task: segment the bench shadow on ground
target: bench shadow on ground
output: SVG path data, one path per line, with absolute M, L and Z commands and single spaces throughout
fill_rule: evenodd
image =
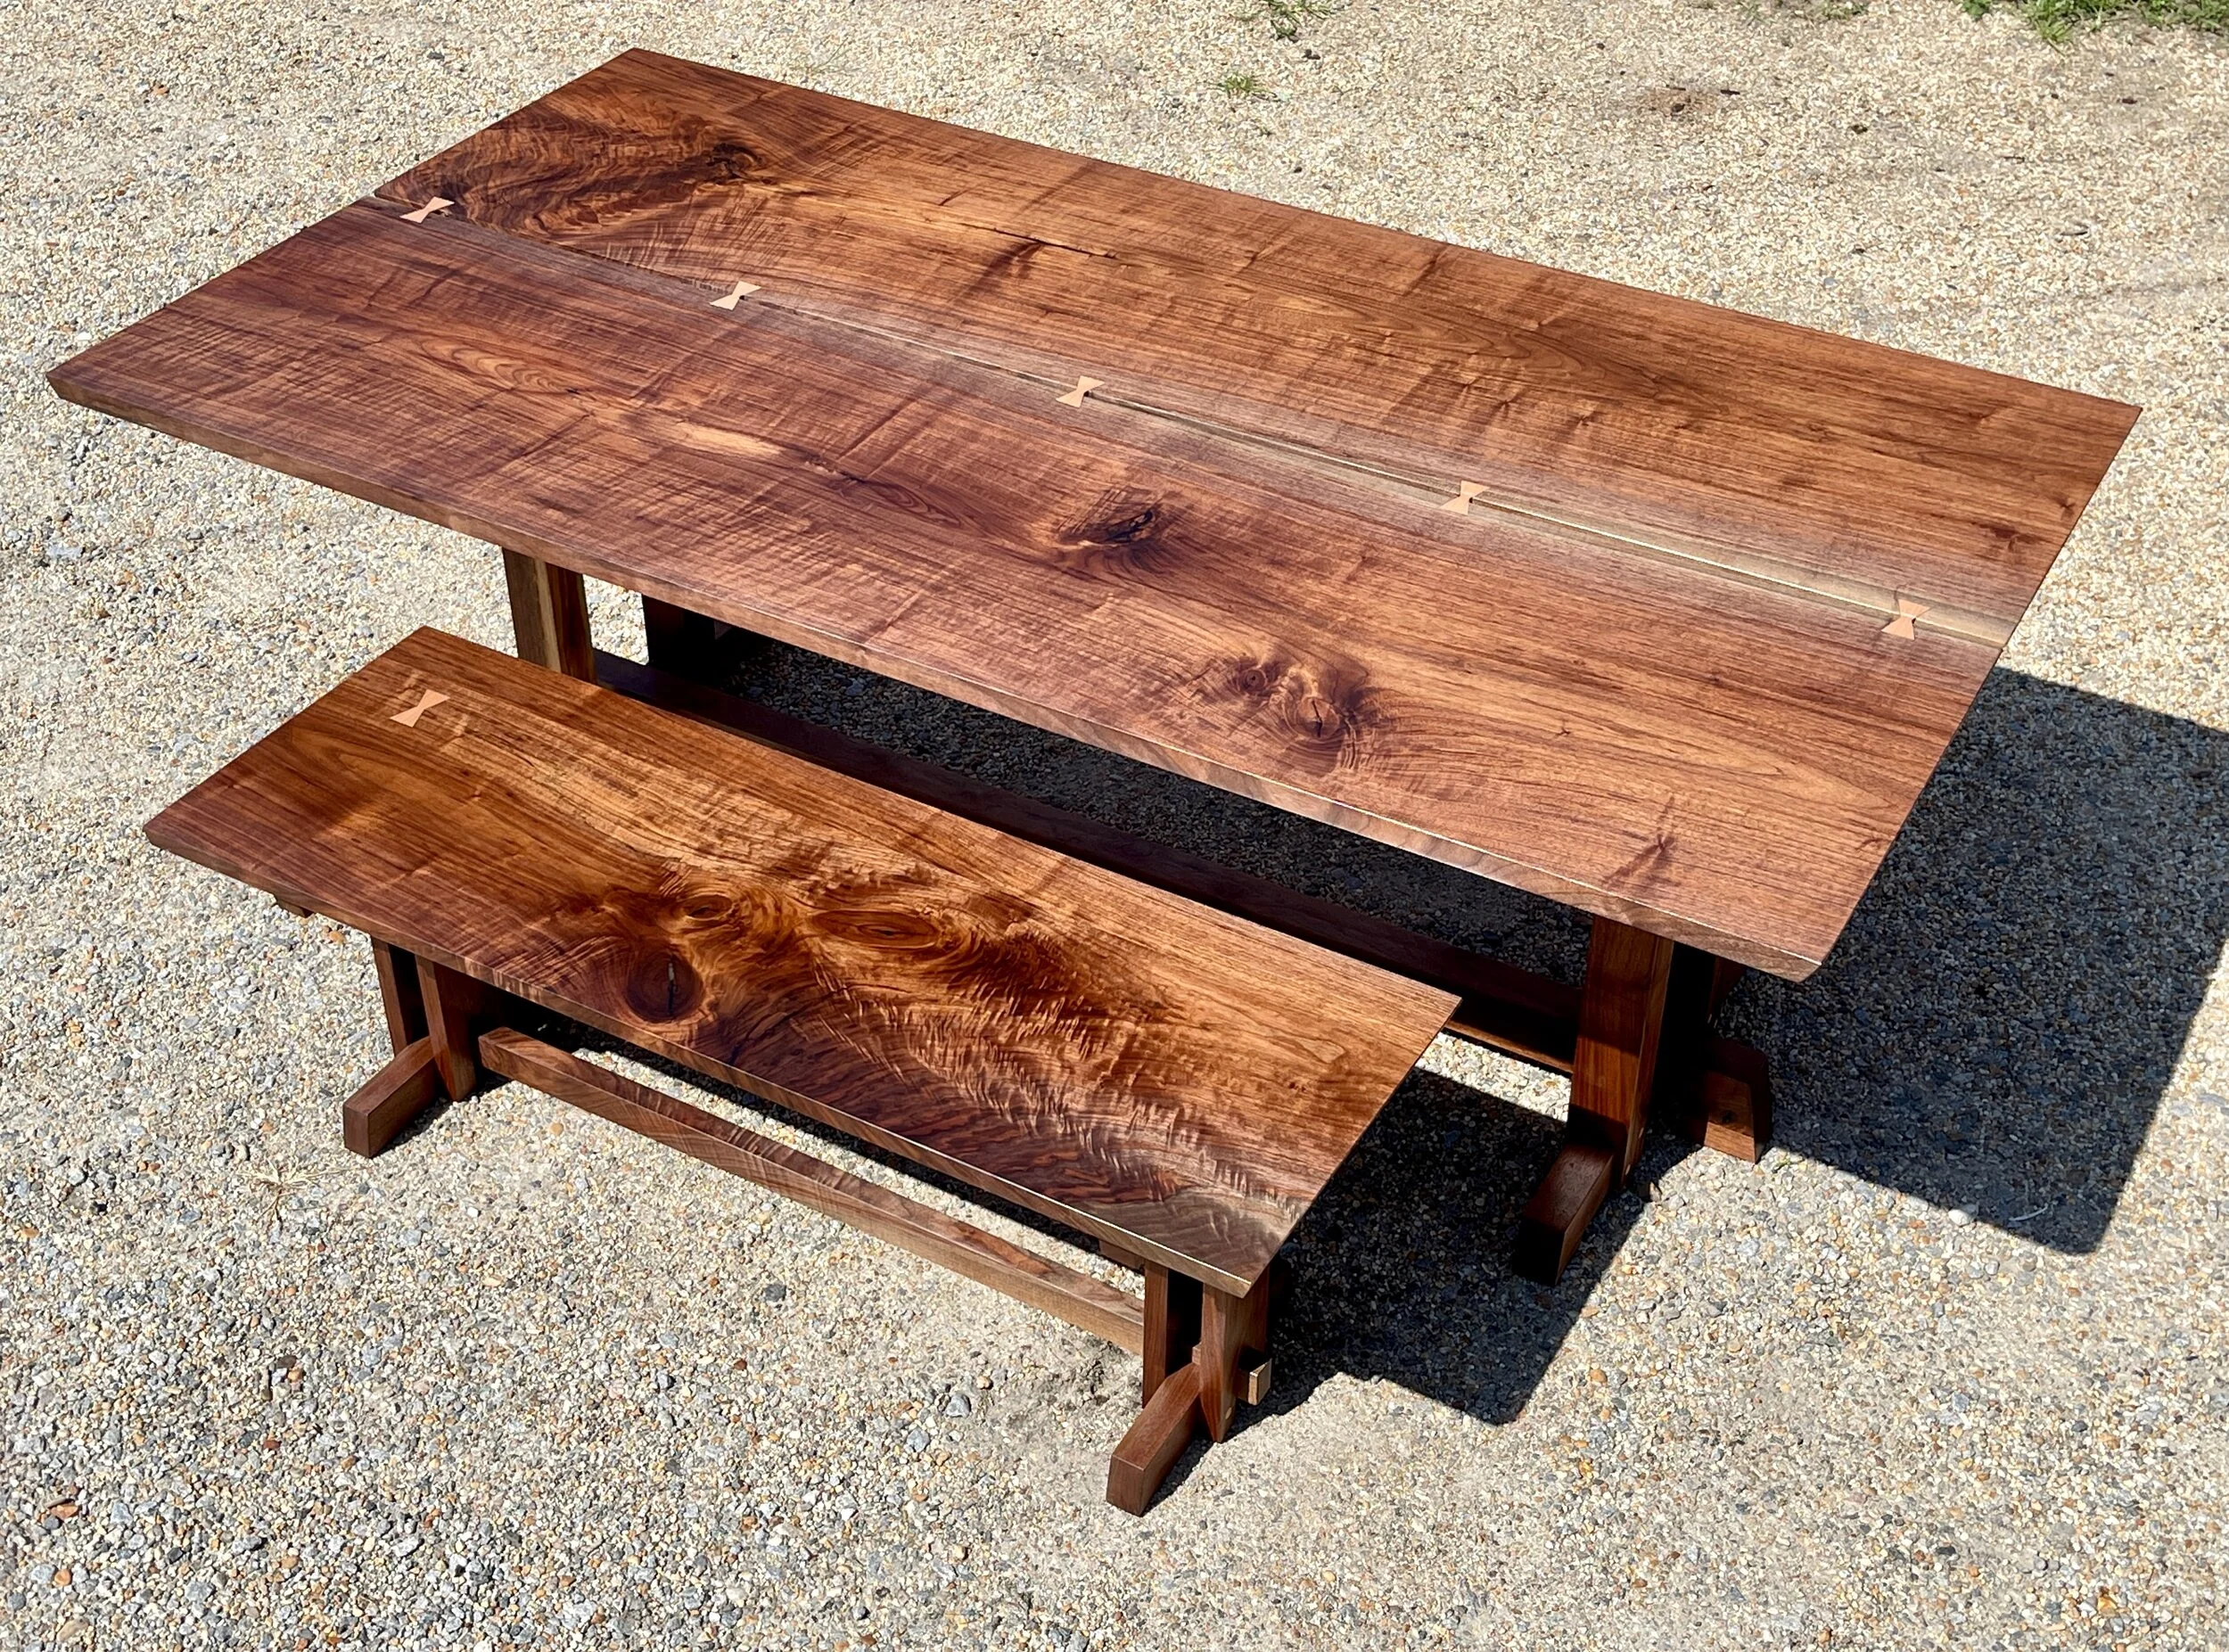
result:
M 1765 1048 L 1774 1065 L 1777 1146 L 2066 1252 L 2095 1248 L 2126 1185 L 2229 933 L 2229 842 L 2218 801 L 2229 772 L 2229 733 L 2000 669 L 1986 686 L 1832 958 L 1800 986 L 1750 974 L 1727 1007 L 1728 1030 Z M 1494 1423 L 1517 1415 L 1642 1206 L 1629 1194 L 1606 1206 L 1562 1285 L 1546 1293 L 1513 1276 L 1508 1260 L 1517 1212 L 1559 1146 L 1560 1124 L 1542 1114 L 1420 1069 L 1403 1086 L 1290 1243 L 1299 1287 L 1280 1331 L 1275 1410 L 1294 1405 L 1333 1373 L 1378 1377 Z M 731 686 L 762 703 L 1461 943 L 1575 980 L 1583 956 L 1585 924 L 1552 904 L 999 717 L 773 644 L 739 649 Z M 1658 1138 L 1647 1167 L 1659 1171 L 1686 1149 Z

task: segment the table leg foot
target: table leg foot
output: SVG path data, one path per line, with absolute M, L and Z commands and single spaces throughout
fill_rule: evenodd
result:
M 1762 1051 L 1734 1040 L 1715 1037 L 1710 1043 L 1710 1058 L 1682 1125 L 1686 1135 L 1704 1147 L 1752 1163 L 1758 1162 L 1770 1145 L 1772 1128 L 1772 1094 L 1768 1062 Z
M 1661 1120 L 1714 1149 L 1755 1163 L 1770 1143 L 1771 1089 L 1764 1056 L 1749 1047 L 1710 1033 L 1709 1020 L 1740 976 L 1740 967 L 1608 918 L 1594 923 L 1574 1052 L 1572 1103 L 1565 1145 L 1520 1217 L 1514 1265 L 1519 1275 L 1547 1285 L 1559 1279 L 1593 1215 L 1634 1170 L 1652 1101 Z
M 1513 1265 L 1518 1275 L 1543 1285 L 1554 1285 L 1563 1274 L 1592 1221 L 1611 1191 L 1616 1163 L 1609 1151 L 1567 1142 L 1520 1214 Z

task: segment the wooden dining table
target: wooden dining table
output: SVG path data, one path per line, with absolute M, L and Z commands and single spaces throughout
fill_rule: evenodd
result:
M 1631 1174 L 1651 1104 L 1714 1145 L 1755 1156 L 1767 1130 L 1763 1057 L 1713 1032 L 1709 1017 L 1743 966 L 1799 981 L 1825 960 L 2137 415 L 2131 407 L 636 50 L 571 81 L 56 368 L 52 382 L 76 401 L 426 519 L 503 547 L 520 652 L 553 668 L 607 681 L 1460 993 L 1452 1029 L 1573 1075 L 1567 1138 L 1520 1221 L 1520 1265 L 1555 1278 L 1602 1200 Z M 718 678 L 718 627 L 774 637 L 1561 902 L 1594 920 L 1583 981 L 1552 981 L 733 700 Z M 588 635 L 581 575 L 641 593 L 651 637 L 647 666 L 597 653 Z

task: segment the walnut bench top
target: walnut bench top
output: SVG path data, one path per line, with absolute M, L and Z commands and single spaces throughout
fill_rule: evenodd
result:
M 731 736 L 436 631 L 419 630 L 280 727 L 149 823 L 155 844 L 1201 1279 L 1245 1294 L 1453 1009 L 1455 999 Z
M 637 51 L 555 91 L 55 370 L 64 395 L 681 605 L 1145 759 L 1737 960 L 1798 978 L 1824 959 L 2136 415 L 2123 405 L 1219 191 Z

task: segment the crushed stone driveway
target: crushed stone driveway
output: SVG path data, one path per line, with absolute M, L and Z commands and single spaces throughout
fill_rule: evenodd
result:
M 329 4 L 18 0 L 0 65 L 0 1648 L 993 1647 L 2223 1648 L 2229 1408 L 2229 1017 L 2219 972 L 2228 920 L 2229 46 L 2190 33 L 2119 25 L 2054 51 L 2013 19 L 1929 0 L 1847 6 L 1369 4 L 1263 12 L 1241 4 Z M 1780 1144 L 1759 1168 L 1659 1142 L 1558 1290 L 1535 1293 L 1506 1270 L 1514 1211 L 1554 1148 L 1559 1085 L 1444 1040 L 1295 1242 L 1298 1290 L 1271 1402 L 1135 1521 L 1100 1501 L 1106 1459 L 1136 1403 L 1131 1364 L 1082 1334 L 513 1086 L 445 1112 L 372 1163 L 341 1151 L 336 1104 L 380 1062 L 375 989 L 362 942 L 150 850 L 141 821 L 343 673 L 421 623 L 507 643 L 498 561 L 487 547 L 60 403 L 46 367 L 561 80 L 634 44 L 2143 404 L 2145 415 L 1832 961 L 1801 989 L 1747 982 L 1731 1013 L 1777 1064 Z M 1577 932 L 1551 908 L 782 650 L 738 662 L 744 689 L 1450 935 L 1571 967 Z M 629 603 L 596 592 L 600 640 L 640 646 Z

